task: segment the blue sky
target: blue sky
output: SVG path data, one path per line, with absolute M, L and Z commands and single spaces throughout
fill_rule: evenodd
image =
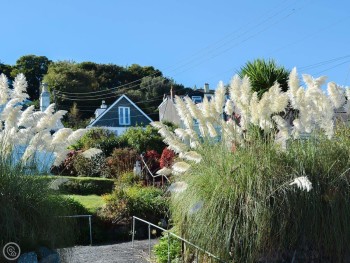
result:
M 0 62 L 13 65 L 20 56 L 28 54 L 43 55 L 54 61 L 60 60 L 89 61 L 100 63 L 112 63 L 123 66 L 135 63 L 144 66 L 151 65 L 162 71 L 164 75 L 188 87 L 202 87 L 206 81 L 213 89 L 221 79 L 227 84 L 238 69 L 249 60 L 257 58 L 274 58 L 279 64 L 288 68 L 297 67 L 299 73 L 307 73 L 315 76 L 327 75 L 329 81 L 334 81 L 341 85 L 350 85 L 350 1 L 308 0 L 299 1 L 267 0 L 263 1 L 253 0 L 240 1 L 228 0 L 179 0 L 175 1 L 153 0 L 146 1 L 138 0 L 62 0 L 58 1 L 36 0 L 0 0 L 1 10 L 2 37 L 0 43 Z

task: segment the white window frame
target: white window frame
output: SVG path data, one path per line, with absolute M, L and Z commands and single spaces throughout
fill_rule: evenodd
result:
M 191 98 L 194 103 L 199 103 L 203 102 L 203 98 L 200 96 L 192 96 Z M 199 98 L 200 101 L 198 101 Z
M 118 113 L 119 125 L 130 125 L 131 123 L 130 111 L 130 107 L 124 107 L 120 106 L 122 107 L 118 107 Z M 127 112 L 128 114 L 125 113 Z

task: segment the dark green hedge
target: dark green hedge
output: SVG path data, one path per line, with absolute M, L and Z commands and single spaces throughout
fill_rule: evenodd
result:
M 47 180 L 51 181 L 50 184 L 52 188 L 59 191 L 60 193 L 65 194 L 88 195 L 94 194 L 101 195 L 109 193 L 113 191 L 114 187 L 114 181 L 109 179 L 96 178 L 86 177 L 76 177 L 54 176 L 44 176 L 42 180 Z

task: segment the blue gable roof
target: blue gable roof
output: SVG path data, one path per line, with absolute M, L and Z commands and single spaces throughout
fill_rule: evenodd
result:
M 123 127 L 142 126 L 146 126 L 153 120 L 148 116 L 134 103 L 125 95 L 123 95 L 119 98 L 99 116 L 87 127 Z M 130 109 L 129 113 L 130 115 L 130 125 L 120 125 L 119 114 L 119 107 L 126 107 Z

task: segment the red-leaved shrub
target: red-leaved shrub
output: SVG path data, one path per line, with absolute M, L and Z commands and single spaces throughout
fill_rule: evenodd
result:
M 160 158 L 160 168 L 162 168 L 167 167 L 167 168 L 171 167 L 174 161 L 175 153 L 171 150 L 165 147 Z
M 148 150 L 144 155 L 144 159 L 147 165 L 153 174 L 154 173 L 160 169 L 160 157 L 159 153 L 154 150 Z

